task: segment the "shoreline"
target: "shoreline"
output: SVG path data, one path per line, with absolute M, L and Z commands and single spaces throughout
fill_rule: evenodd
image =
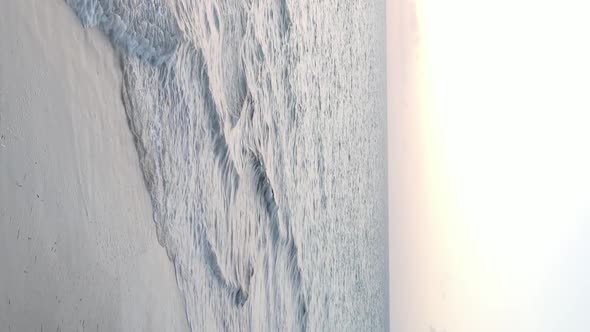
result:
M 11 0 L 4 4 L 0 24 L 0 271 L 0 329 L 9 331 L 30 330 L 64 330 L 87 329 L 103 331 L 151 330 L 155 331 L 188 330 L 184 301 L 177 285 L 175 273 L 165 249 L 158 243 L 151 203 L 139 164 L 138 157 L 121 98 L 122 78 L 118 56 L 104 35 L 96 29 L 84 29 L 73 12 L 64 1 Z

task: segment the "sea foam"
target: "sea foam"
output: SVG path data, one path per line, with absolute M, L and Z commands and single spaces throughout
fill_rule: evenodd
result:
M 373 330 L 386 327 L 383 310 L 387 298 L 379 291 L 386 273 L 379 259 L 379 228 L 385 227 L 386 213 L 382 186 L 384 170 L 370 171 L 385 162 L 379 145 L 384 136 L 384 108 L 380 102 L 377 39 L 371 36 L 374 6 L 370 3 L 328 1 L 322 4 L 304 1 L 86 0 L 66 0 L 86 27 L 99 27 L 110 39 L 121 55 L 124 81 L 122 95 L 131 131 L 134 135 L 144 177 L 152 200 L 159 240 L 174 263 L 178 284 L 185 298 L 187 316 L 192 330 L 343 330 Z M 353 26 L 348 20 L 355 15 Z

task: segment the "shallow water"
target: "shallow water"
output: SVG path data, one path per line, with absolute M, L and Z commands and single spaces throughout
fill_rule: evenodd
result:
M 382 3 L 331 0 L 327 1 L 117 0 L 66 0 L 86 27 L 99 26 L 121 53 L 124 84 L 122 95 L 147 186 L 151 196 L 159 240 L 174 263 L 179 286 L 185 298 L 187 316 L 192 330 L 382 330 L 387 328 L 386 206 L 385 89 Z

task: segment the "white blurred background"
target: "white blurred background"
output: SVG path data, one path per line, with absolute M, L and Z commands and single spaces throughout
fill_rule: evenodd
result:
M 579 1 L 390 0 L 388 4 L 388 63 L 390 175 L 390 238 L 391 326 L 394 331 L 480 332 L 493 331 L 590 331 L 590 3 Z

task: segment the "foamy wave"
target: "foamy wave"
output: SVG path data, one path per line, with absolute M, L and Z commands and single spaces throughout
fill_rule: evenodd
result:
M 354 91 L 353 80 L 369 86 L 369 78 L 362 76 L 364 64 L 353 66 L 353 60 L 362 50 L 366 31 L 348 29 L 346 20 L 339 21 L 359 8 L 328 1 L 333 8 L 313 14 L 307 11 L 315 4 L 285 1 L 159 0 L 66 0 L 86 27 L 99 27 L 121 53 L 124 81 L 122 93 L 130 128 L 134 135 L 144 177 L 152 200 L 159 241 L 166 249 L 175 266 L 178 284 L 185 298 L 187 316 L 192 330 L 314 330 L 362 327 L 374 320 L 370 312 L 361 312 L 366 305 L 359 302 L 349 305 L 346 294 L 353 291 L 353 285 L 370 284 L 374 276 L 359 277 L 359 257 L 345 252 L 356 252 L 355 231 L 367 231 L 371 225 L 357 220 L 371 219 L 370 203 L 357 201 L 357 197 L 369 197 L 374 183 L 359 184 L 355 174 L 369 167 L 359 164 L 370 159 L 342 159 L 335 141 L 361 145 L 367 134 L 355 129 L 366 125 L 361 121 L 377 121 L 355 111 L 371 105 L 371 91 Z M 368 142 L 364 147 L 347 147 L 362 156 L 373 156 Z M 337 36 L 345 28 L 348 36 L 360 35 L 358 40 L 338 41 Z M 359 312 L 352 318 L 365 325 L 355 325 L 337 314 Z M 341 72 L 333 68 L 349 64 L 350 69 Z M 310 21 L 321 12 L 325 20 Z M 317 276 L 325 268 L 331 275 Z

